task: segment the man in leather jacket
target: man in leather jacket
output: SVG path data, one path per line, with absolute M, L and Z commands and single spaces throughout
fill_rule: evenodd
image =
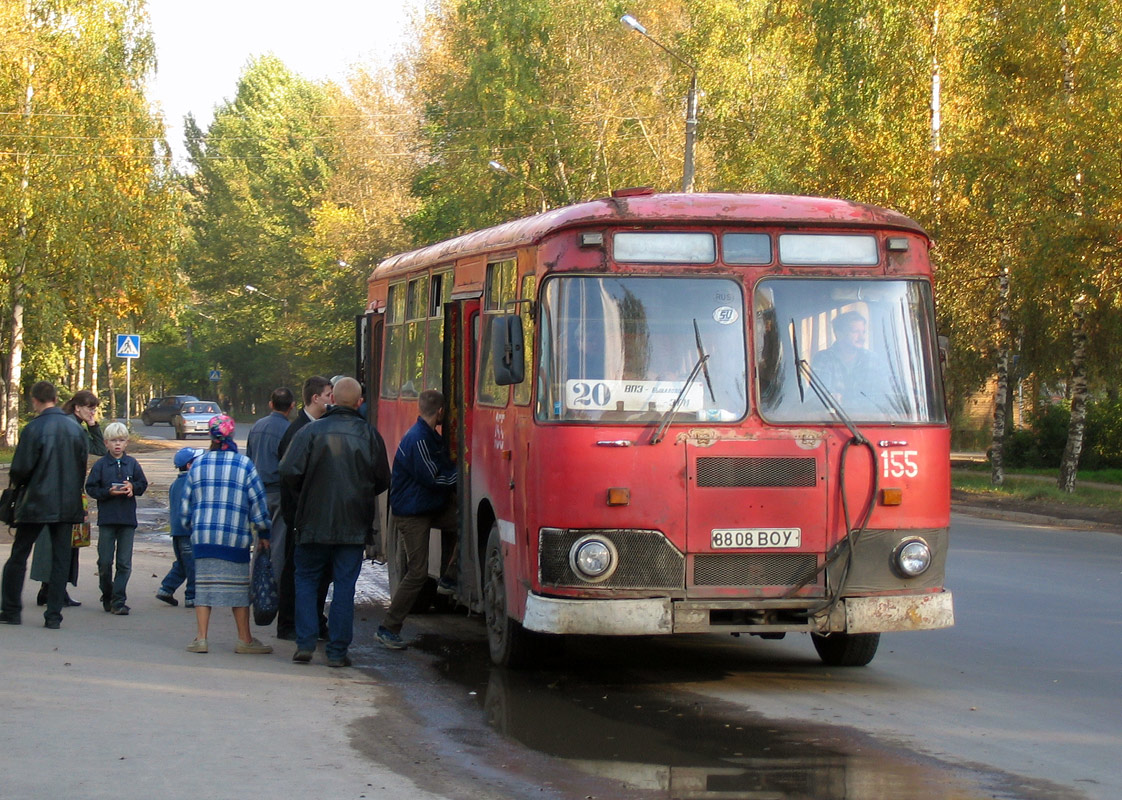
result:
M 42 528 L 46 526 L 50 535 L 52 553 L 50 586 L 44 615 L 46 628 L 55 629 L 60 627 L 70 561 L 72 526 L 85 518 L 82 499 L 88 452 L 87 435 L 57 404 L 56 388 L 46 380 L 32 386 L 32 403 L 37 415 L 23 430 L 12 460 L 10 474 L 12 485 L 21 489 L 15 508 L 16 532 L 10 557 L 4 566 L 0 596 L 0 623 L 21 624 L 22 594 L 28 556 Z
M 390 471 L 382 437 L 357 411 L 362 399 L 361 386 L 352 378 L 342 378 L 334 387 L 334 405 L 319 419 L 304 426 L 293 439 L 280 464 L 281 481 L 297 495 L 297 506 L 290 535 L 294 537 L 296 650 L 293 660 L 304 664 L 312 660 L 318 631 L 317 588 L 325 567 L 331 565 L 334 588 L 328 619 L 327 664 L 335 668 L 351 665 L 347 650 L 353 638 L 354 593 L 368 535 L 373 531 L 377 516 L 377 496 L 389 488 Z

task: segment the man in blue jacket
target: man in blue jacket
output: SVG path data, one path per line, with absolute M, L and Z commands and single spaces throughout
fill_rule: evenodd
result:
M 406 573 L 394 593 L 385 618 L 376 635 L 381 643 L 391 649 L 403 649 L 407 646 L 399 636 L 403 623 L 428 578 L 429 530 L 435 528 L 455 534 L 458 526 L 455 499 L 457 470 L 436 427 L 444 421 L 444 396 L 436 390 L 424 390 L 419 397 L 419 418 L 402 439 L 394 457 L 390 490 L 390 505 L 406 555 Z
M 266 500 L 271 520 L 275 518 L 280 505 L 281 483 L 279 472 L 279 464 L 278 447 L 290 424 L 288 416 L 294 403 L 294 394 L 288 387 L 279 387 L 272 392 L 269 402 L 271 411 L 269 415 L 257 421 L 248 434 L 246 454 L 253 463 L 258 472 L 266 492 Z

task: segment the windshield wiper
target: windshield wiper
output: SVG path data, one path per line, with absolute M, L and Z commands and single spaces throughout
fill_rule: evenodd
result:
M 795 322 L 793 318 L 790 321 L 790 332 L 794 354 L 794 361 L 797 385 L 800 397 L 800 402 L 805 402 L 805 392 L 802 375 L 799 365 L 802 361 L 801 354 L 798 345 Z
M 836 401 L 829 390 L 798 349 L 794 320 L 791 320 L 791 334 L 796 375 L 801 400 L 805 401 L 803 381 L 804 376 L 811 389 L 826 409 L 848 429 L 855 441 L 866 444 L 869 442 L 858 429 L 849 416 Z
M 651 439 L 650 444 L 654 445 L 662 441 L 666 429 L 682 402 L 689 388 L 696 378 L 698 373 L 706 364 L 710 356 L 702 352 L 673 403 L 662 418 Z
M 716 404 L 716 398 L 707 364 L 708 357 L 703 346 L 696 318 L 693 318 L 693 324 L 697 351 L 702 364 L 703 373 L 707 387 L 714 405 Z

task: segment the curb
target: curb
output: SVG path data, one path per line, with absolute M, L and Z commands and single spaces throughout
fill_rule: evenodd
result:
M 1079 530 L 1089 530 L 1116 533 L 1122 533 L 1122 523 L 1104 523 L 1090 520 L 1066 518 L 1028 512 L 1009 511 L 982 505 L 958 502 L 952 502 L 951 507 L 952 512 L 987 519 L 1015 522 L 1024 524 L 1043 525 Z

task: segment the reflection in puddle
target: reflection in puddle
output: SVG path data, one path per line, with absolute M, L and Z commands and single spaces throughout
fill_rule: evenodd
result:
M 493 668 L 457 642 L 424 636 L 422 648 L 442 658 L 436 667 L 451 679 L 475 691 L 489 725 L 504 736 L 538 752 L 564 760 L 566 765 L 590 776 L 618 781 L 628 788 L 667 798 L 745 798 L 837 800 L 967 800 L 998 795 L 973 791 L 960 780 L 961 773 L 912 760 L 884 748 L 858 733 L 844 740 L 839 732 L 827 728 L 781 729 L 776 724 L 719 701 L 692 699 L 677 688 L 663 695 L 658 685 L 629 685 L 626 670 L 607 679 L 565 671 L 522 673 Z

